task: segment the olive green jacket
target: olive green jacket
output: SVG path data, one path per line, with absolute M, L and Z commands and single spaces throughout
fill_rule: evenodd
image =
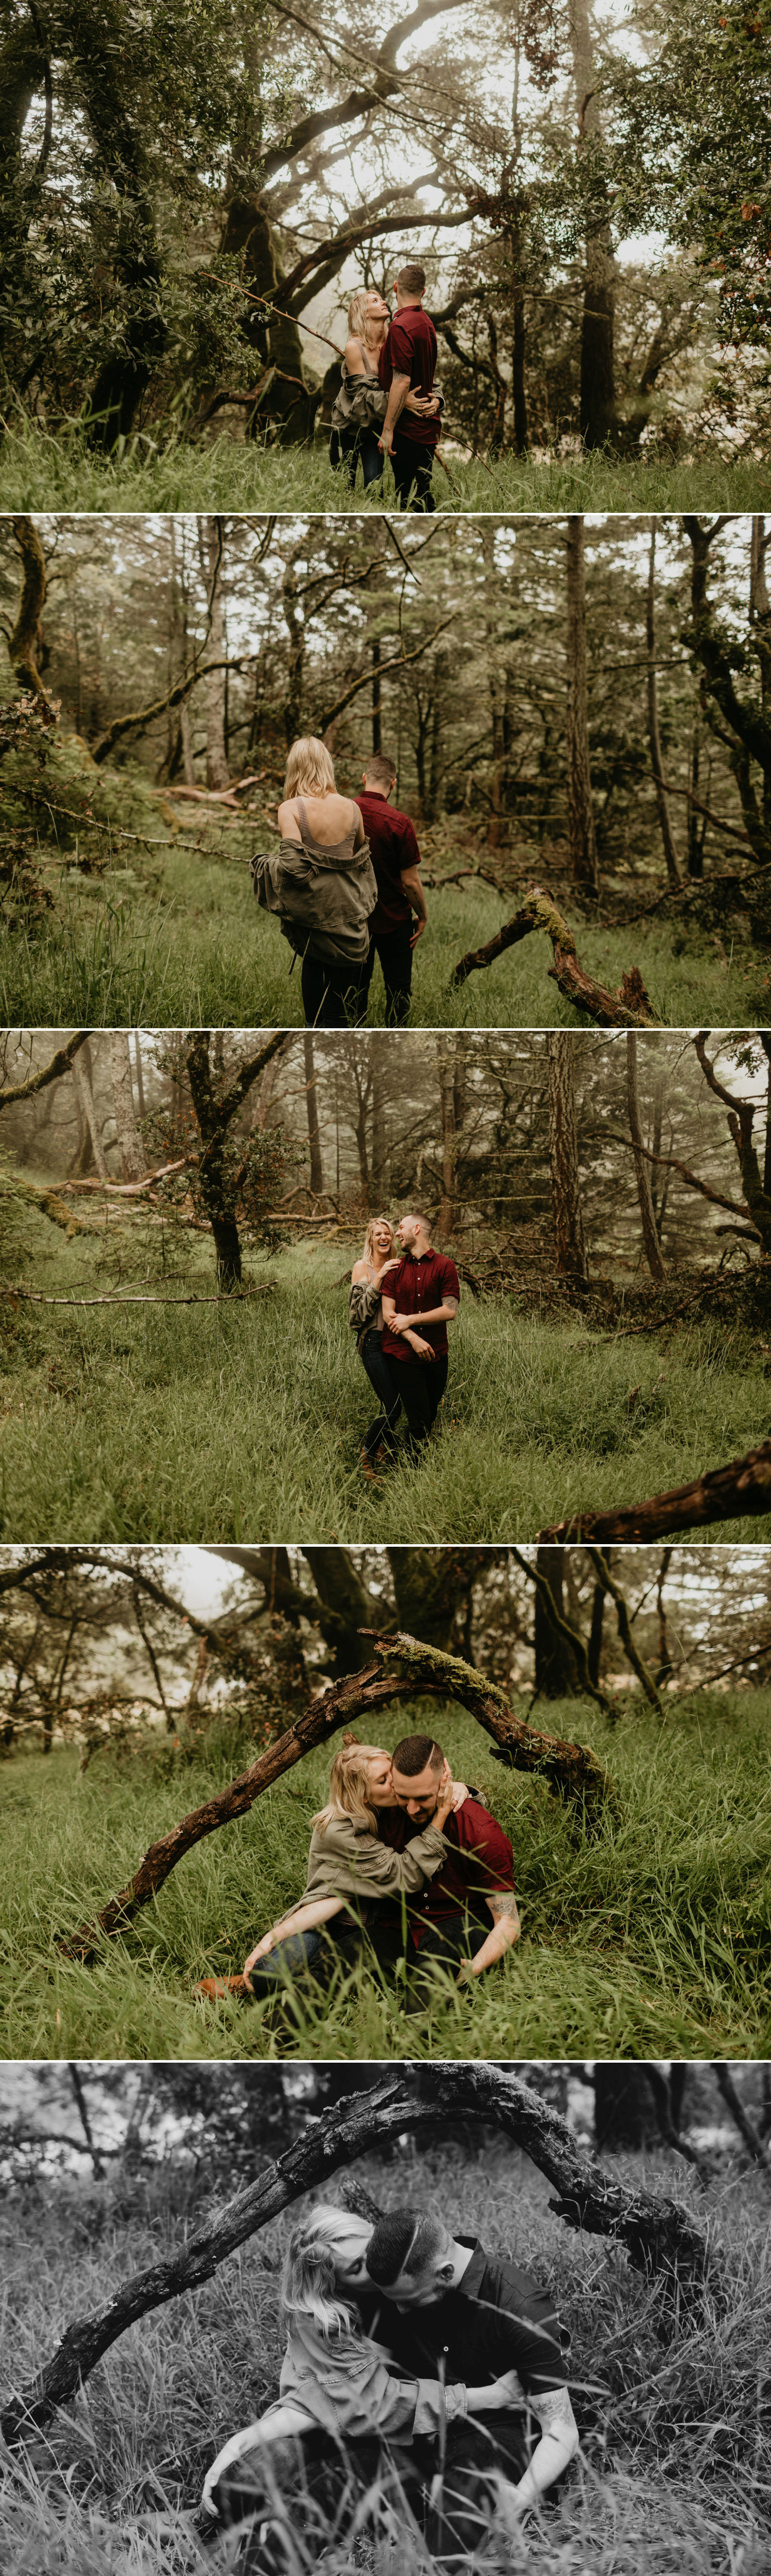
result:
M 295 840 L 283 839 L 277 852 L 256 855 L 250 863 L 257 903 L 280 916 L 282 934 L 301 955 L 307 952 L 329 964 L 339 960 L 362 966 L 369 953 L 369 919 L 377 902 L 377 885 L 367 842 L 341 858 L 340 848 L 321 851 L 316 844 L 311 852 Z
M 330 1896 L 358 1896 L 360 1903 L 419 1892 L 441 1867 L 447 1853 L 443 1835 L 432 1823 L 412 1836 L 401 1854 L 391 1849 L 369 1830 L 356 1825 L 348 1816 L 334 1819 L 325 1830 L 314 1827 L 310 1846 L 306 1887 L 300 1903 Z

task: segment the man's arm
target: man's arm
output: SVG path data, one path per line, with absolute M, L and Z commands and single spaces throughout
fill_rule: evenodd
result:
M 389 1301 L 389 1314 L 386 1318 L 386 1304 L 383 1300 L 383 1309 L 384 1319 L 389 1321 L 392 1329 L 398 1333 L 413 1328 L 419 1328 L 429 1323 L 454 1320 L 457 1314 L 459 1301 L 456 1297 L 448 1296 L 440 1307 L 434 1310 L 427 1310 L 419 1315 L 400 1315 L 395 1313 L 395 1301 Z
M 386 455 L 391 453 L 393 432 L 410 390 L 410 375 L 394 373 L 388 400 L 387 410 L 378 446 Z
M 531 2504 L 562 2474 L 579 2448 L 579 2436 L 568 2388 L 562 2387 L 553 2391 L 544 2392 L 537 2400 L 530 2396 L 528 2402 L 542 2428 L 540 2440 L 536 2446 L 527 2469 L 516 2486 L 509 2490 L 509 2501 L 522 2511 Z
M 474 1958 L 463 1962 L 459 1973 L 461 1978 L 471 1975 L 478 1976 L 503 1956 L 508 1949 L 520 1938 L 521 1926 L 514 1891 L 500 1890 L 488 1895 L 486 1902 L 493 1917 L 493 1929 Z
M 413 947 L 427 925 L 427 909 L 424 891 L 419 874 L 419 866 L 417 862 L 400 872 L 402 888 L 417 918 L 417 926 L 410 943 Z

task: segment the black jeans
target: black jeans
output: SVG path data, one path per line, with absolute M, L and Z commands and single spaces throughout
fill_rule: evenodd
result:
M 426 1923 L 417 1949 L 395 1906 L 388 1912 L 382 1907 L 373 1918 L 368 1934 L 379 1968 L 387 1980 L 404 1977 L 404 2001 L 410 2009 L 423 2009 L 428 2000 L 432 1966 L 437 1963 L 456 1974 L 462 1959 L 476 1957 L 492 1928 L 492 1917 L 487 1925 L 460 1911 L 441 1920 Z
M 434 449 L 400 432 L 397 427 L 392 436 L 391 460 L 400 508 L 406 508 L 413 512 L 435 512 L 436 505 L 431 486 L 434 456 Z M 412 485 L 416 487 L 410 499 Z
M 363 966 L 347 966 L 342 960 L 334 965 L 317 958 L 307 950 L 302 960 L 301 986 L 306 1025 L 310 1027 L 346 1027 L 360 1024 L 366 1014 L 367 1000 Z
M 376 2437 L 336 2442 L 334 2435 L 315 2431 L 263 2445 L 224 2470 L 213 2495 L 219 2512 L 215 2532 L 255 2517 L 244 2555 L 238 2564 L 243 2576 L 282 2576 L 296 2561 L 293 2544 L 302 2539 L 307 2550 L 350 2540 L 363 2508 L 371 2537 L 385 2536 L 389 2515 L 402 2525 L 411 2516 L 436 2563 L 449 2571 L 468 2567 L 473 2550 L 482 2542 L 494 2508 L 496 2471 L 516 2484 L 527 2464 L 529 2452 L 523 2419 L 495 2415 L 478 2423 L 467 2421 L 449 2426 L 440 2489 L 435 2482 L 440 2459 L 437 2442 L 425 2438 L 393 2449 Z
M 355 490 L 358 463 L 361 462 L 365 490 L 383 478 L 384 456 L 378 445 L 377 433 L 372 429 L 345 428 L 338 432 L 333 430 L 330 442 L 330 462 L 335 468 L 341 460 L 344 465 L 351 490 Z
M 410 1004 L 412 965 L 412 919 L 408 923 L 396 926 L 391 931 L 371 933 L 368 959 L 364 972 L 364 991 L 368 998 L 376 957 L 380 960 L 385 986 L 385 1022 L 387 1026 L 404 1025 L 408 1018 Z
M 448 1374 L 448 1359 L 446 1355 L 427 1362 L 417 1360 L 408 1362 L 397 1360 L 389 1353 L 388 1362 L 408 1422 L 408 1446 L 414 1452 L 427 1440 L 434 1423 L 446 1387 Z
M 391 1363 L 383 1354 L 381 1334 L 371 1328 L 364 1336 L 359 1354 L 368 1377 L 380 1403 L 380 1414 L 365 1433 L 363 1446 L 370 1461 L 374 1460 L 378 1449 L 382 1444 L 392 1456 L 396 1456 L 395 1424 L 401 1408 L 401 1400 L 391 1373 Z

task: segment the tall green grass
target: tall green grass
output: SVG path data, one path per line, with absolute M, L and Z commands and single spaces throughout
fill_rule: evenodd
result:
M 77 419 L 53 433 L 18 411 L 10 415 L 0 451 L 0 508 L 50 512 L 257 510 L 338 514 L 395 507 L 395 490 L 389 469 L 382 492 L 365 495 L 360 481 L 352 496 L 345 476 L 330 469 L 326 440 L 320 437 L 310 449 L 265 448 L 221 433 L 204 446 L 155 426 L 132 436 L 119 456 L 102 459 L 89 450 Z M 764 510 L 771 502 L 770 465 L 751 457 L 731 462 L 715 452 L 700 452 L 675 461 L 659 455 L 627 461 L 599 452 L 544 464 L 512 455 L 464 464 L 448 453 L 449 476 L 437 465 L 433 478 L 436 503 L 443 512 L 600 511 Z
M 303 1025 L 300 979 L 277 923 L 257 910 L 247 869 L 231 856 L 192 859 L 168 842 L 144 877 L 142 857 L 132 867 L 74 881 L 56 860 L 43 861 L 42 875 L 54 894 L 56 908 L 31 934 L 0 927 L 0 1019 L 5 1026 L 140 1025 Z M 552 957 L 545 938 L 530 937 L 455 989 L 452 971 L 463 953 L 490 940 L 518 903 L 481 886 L 471 891 L 436 888 L 428 893 L 430 929 L 415 951 L 411 1021 L 414 1026 L 582 1026 L 584 1017 L 562 998 L 548 972 Z M 747 1027 L 767 1009 L 757 960 L 742 946 L 727 960 L 712 937 L 689 933 L 685 946 L 677 919 L 666 925 L 654 919 L 625 929 L 592 922 L 576 926 L 579 952 L 589 971 L 615 990 L 626 967 L 638 963 L 657 1016 L 668 1026 L 692 1026 L 708 1019 Z M 384 994 L 379 964 L 372 981 L 368 1021 L 383 1025 Z M 257 824 L 250 844 L 239 834 L 242 850 L 261 845 Z
M 589 1840 L 542 1785 L 506 1769 L 466 1712 L 432 1703 L 431 1720 L 458 1776 L 481 1790 L 511 1837 L 523 1940 L 501 1966 L 461 1990 L 438 1968 L 429 2002 L 409 2011 L 365 1960 L 320 1987 L 304 1975 L 287 1998 L 248 2005 L 202 2002 L 193 1992 L 198 1976 L 239 1971 L 254 1940 L 303 1891 L 311 1815 L 327 1794 L 329 1748 L 311 1754 L 243 1817 L 193 1849 L 120 1940 L 104 1941 L 91 1968 L 64 1959 L 55 1939 L 90 1919 L 136 1868 L 145 1848 L 244 1767 L 250 1751 L 224 1722 L 175 1758 L 163 1742 L 157 1756 L 97 1754 L 83 1776 L 73 1747 L 16 1757 L 0 1768 L 2 2054 L 8 2058 L 336 2058 L 763 2057 L 771 2042 L 771 1778 L 768 1761 L 770 1695 L 709 1695 L 669 1708 L 663 1724 L 633 1694 L 612 1724 L 580 1701 L 550 1705 L 540 1722 L 591 1743 L 611 1771 L 621 1802 L 620 1820 Z M 425 1724 L 425 1703 L 378 1720 L 378 1734 L 390 1747 L 410 1724 Z
M 761 1338 L 708 1323 L 646 1335 L 644 1341 L 597 1337 L 577 1315 L 563 1321 L 519 1312 L 510 1296 L 476 1303 L 466 1294 L 451 1335 L 449 1384 L 436 1431 L 416 1464 L 401 1445 L 397 1464 L 374 1485 L 363 1483 L 358 1452 L 375 1403 L 348 1328 L 342 1247 L 337 1244 L 251 1257 L 246 1271 L 259 1292 L 251 1302 L 0 1308 L 6 1378 L 0 1465 L 0 1533 L 5 1539 L 439 1541 L 531 1539 L 541 1527 L 586 1508 L 641 1501 L 755 1445 L 768 1414 Z M 68 1239 L 33 1206 L 22 1202 L 18 1236 L 5 1249 L 4 1279 L 61 1294 L 215 1294 L 212 1245 L 186 1236 L 181 1253 L 148 1230 L 127 1251 L 121 1226 Z M 710 1527 L 709 1539 L 759 1539 L 770 1534 L 768 1517 Z
M 441 2207 L 449 2225 L 509 2254 L 549 2286 L 571 2335 L 571 2375 L 582 2453 L 508 2562 L 518 2576 L 767 2576 L 769 2538 L 767 2425 L 759 2395 L 766 2376 L 765 2204 L 759 2182 L 711 2187 L 707 2211 L 727 2269 L 728 2294 L 722 2314 L 707 2306 L 664 2327 L 659 2297 L 613 2247 L 574 2235 L 553 2215 L 544 2178 L 511 2146 L 486 2135 L 478 2146 L 449 2141 L 362 2160 L 356 2171 L 385 2209 L 409 2200 Z M 113 2347 L 69 2412 L 8 2462 L 3 2502 L 5 2576 L 195 2576 L 232 2570 L 241 2544 L 237 2533 L 203 2552 L 194 2518 L 205 2472 L 225 2438 L 259 2412 L 274 2392 L 282 2348 L 276 2277 L 292 2219 L 290 2211 L 229 2260 L 201 2290 L 152 2313 Z M 0 2223 L 5 2285 L 3 2377 L 9 2388 L 27 2380 L 72 2317 L 107 2301 L 129 2274 L 170 2253 L 209 2210 L 210 2185 L 174 2164 L 133 2184 L 118 2170 L 114 2183 L 53 2186 L 12 2203 Z M 614 2159 L 627 2183 L 702 2202 L 689 2177 L 664 2156 Z M 375 2550 L 364 2533 L 350 2552 L 335 2548 L 323 2560 L 326 2576 L 395 2576 L 394 2550 Z M 425 2576 L 405 2528 L 398 2547 L 399 2576 Z M 317 2559 L 299 2539 L 286 2576 L 308 2576 Z

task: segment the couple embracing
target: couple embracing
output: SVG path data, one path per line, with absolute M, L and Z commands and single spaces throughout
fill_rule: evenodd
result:
M 342 366 L 342 384 L 333 408 L 330 460 L 335 465 L 342 457 L 353 492 L 361 460 L 365 490 L 382 479 L 386 456 L 390 456 L 399 506 L 418 512 L 433 512 L 432 470 L 441 435 L 442 398 L 435 383 L 437 343 L 433 322 L 422 306 L 427 277 L 418 263 L 407 263 L 394 280 L 395 312 L 379 293 L 360 288 L 351 300 L 348 312 L 348 336 Z
M 373 969 L 379 960 L 385 985 L 385 1025 L 405 1025 L 410 1010 L 413 951 L 427 924 L 427 907 L 420 875 L 420 854 L 412 822 L 392 802 L 397 777 L 396 764 L 383 753 L 373 754 L 363 774 L 361 791 L 354 799 L 337 792 L 332 756 L 323 740 L 310 736 L 297 739 L 288 751 L 282 801 L 277 808 L 280 850 L 255 855 L 250 864 L 257 903 L 279 917 L 282 935 L 293 950 L 292 966 L 301 957 L 301 989 L 306 1026 L 327 1027 L 359 1026 L 366 1018 Z
M 350 1274 L 349 1325 L 356 1334 L 359 1357 L 379 1401 L 379 1412 L 365 1433 L 360 1457 L 365 1478 L 375 1480 L 380 1469 L 394 1463 L 397 1455 L 396 1425 L 403 1409 L 407 1423 L 407 1456 L 417 1461 L 436 1420 L 448 1380 L 448 1327 L 457 1316 L 461 1287 L 455 1262 L 432 1246 L 429 1222 L 420 1211 L 409 1212 L 395 1228 L 385 1216 L 370 1219 L 362 1255 Z
M 444 2569 L 520 2566 L 517 2536 L 523 2516 L 563 2473 L 579 2446 L 568 2386 L 567 2339 L 548 2291 L 507 2256 L 449 2228 L 435 2191 L 429 2205 L 386 2212 L 374 2224 L 344 2208 L 317 2204 L 292 2233 L 283 2269 L 281 2303 L 286 2342 L 278 2399 L 221 2450 L 206 2478 L 202 2511 L 216 2531 L 247 2516 L 253 2521 L 244 2564 L 251 2576 L 276 2576 L 295 2562 L 296 2543 L 304 2540 L 303 2566 L 323 2564 L 329 2544 L 350 2542 L 356 2531 L 397 2548 L 409 2529 Z

